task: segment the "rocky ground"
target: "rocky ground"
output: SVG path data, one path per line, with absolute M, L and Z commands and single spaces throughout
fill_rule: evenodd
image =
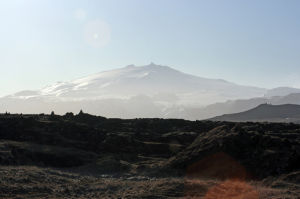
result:
M 299 198 L 300 190 L 299 184 L 293 183 L 291 179 L 300 173 L 294 173 L 271 180 L 272 182 L 227 180 L 225 181 L 213 179 L 197 179 L 177 177 L 151 177 L 132 175 L 115 176 L 109 175 L 83 175 L 77 172 L 50 168 L 43 168 L 32 166 L 16 166 L 10 167 L 2 166 L 0 169 L 0 197 L 3 198 L 94 198 L 202 198 L 206 199 L 227 198 L 248 198 L 252 199 L 267 198 Z
M 253 199 L 264 198 L 300 198 L 300 125 L 293 124 L 267 123 L 240 123 L 197 121 L 150 119 L 138 119 L 130 120 L 108 119 L 82 113 L 77 115 L 68 114 L 64 116 L 48 115 L 0 115 L 0 198 L 202 198 L 206 199 L 219 198 Z

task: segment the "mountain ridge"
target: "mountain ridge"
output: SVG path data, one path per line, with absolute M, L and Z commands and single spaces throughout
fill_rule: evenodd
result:
M 264 103 L 266 104 L 261 104 L 258 106 L 252 109 L 243 112 L 231 114 L 226 114 L 209 119 L 209 120 L 216 121 L 220 121 L 241 122 L 291 122 L 300 123 L 300 105 L 293 104 L 289 104 L 275 105 Z
M 181 118 L 193 120 L 208 118 L 222 114 L 235 112 L 248 109 L 252 107 L 246 106 L 242 109 L 236 108 L 231 109 L 226 108 L 228 102 L 235 102 L 235 100 L 246 100 L 254 98 L 261 98 L 261 104 L 267 100 L 263 98 L 271 93 L 279 94 L 300 91 L 300 89 L 288 88 L 268 89 L 250 86 L 244 86 L 221 79 L 212 79 L 188 74 L 172 68 L 168 66 L 163 66 L 152 63 L 144 66 L 136 66 L 132 64 L 125 67 L 101 72 L 68 81 L 55 83 L 34 91 L 26 90 L 0 98 L 0 112 L 27 113 L 51 112 L 53 110 L 59 114 L 63 114 L 67 112 L 77 112 L 82 109 L 89 113 L 109 117 L 131 118 L 140 117 Z M 213 109 L 220 105 L 220 111 Z
M 196 76 L 179 71 L 167 66 L 157 65 L 153 63 L 143 66 L 137 66 L 131 65 L 121 68 L 101 72 L 65 82 L 59 82 L 45 87 L 35 92 L 40 93 L 41 96 L 51 95 L 76 98 L 78 96 L 69 93 L 83 90 L 94 89 L 98 89 L 99 95 L 103 95 L 107 92 L 100 92 L 110 87 L 110 94 L 114 91 L 119 91 L 116 87 L 123 87 L 127 86 L 127 92 L 124 92 L 124 89 L 120 89 L 122 94 L 125 95 L 150 94 L 154 92 L 166 92 L 166 90 L 174 89 L 177 92 L 195 92 L 196 89 L 205 91 L 210 89 L 222 92 L 223 89 L 230 89 L 231 94 L 225 93 L 223 98 L 228 99 L 232 99 L 236 98 L 238 94 L 234 93 L 234 89 L 229 87 L 234 87 L 242 92 L 243 89 L 249 89 L 253 93 L 248 95 L 255 96 L 259 95 L 263 96 L 265 89 L 256 87 L 239 85 L 222 79 L 213 79 Z M 137 92 L 129 92 L 128 85 L 132 87 L 131 89 L 137 89 Z M 142 88 L 138 88 L 138 84 L 142 84 Z M 135 86 L 134 83 L 138 83 Z M 167 88 L 163 88 L 167 86 Z

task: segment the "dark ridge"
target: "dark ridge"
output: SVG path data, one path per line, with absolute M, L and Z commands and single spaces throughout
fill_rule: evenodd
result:
M 215 117 L 209 120 L 218 121 L 226 121 L 239 122 L 250 121 L 257 122 L 255 121 L 277 122 L 292 122 L 299 123 L 300 121 L 300 105 L 288 104 L 280 105 L 262 104 L 254 108 L 244 112 L 232 114 L 227 114 L 220 116 Z

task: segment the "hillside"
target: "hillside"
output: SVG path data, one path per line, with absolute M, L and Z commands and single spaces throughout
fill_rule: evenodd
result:
M 283 96 L 263 97 L 253 98 L 249 99 L 245 99 L 231 100 L 224 102 L 216 103 L 203 107 L 199 108 L 195 107 L 186 107 L 181 110 L 173 110 L 169 112 L 168 116 L 172 118 L 182 116 L 182 117 L 190 120 L 205 119 L 211 118 L 226 114 L 231 114 L 243 112 L 254 108 L 262 104 L 271 104 L 275 105 L 292 104 L 300 105 L 300 93 L 292 93 Z
M 297 198 L 300 193 L 300 168 L 299 161 L 300 126 L 295 124 L 273 123 L 239 123 L 204 121 L 190 121 L 174 119 L 132 119 L 128 120 L 112 119 L 81 113 L 76 115 L 69 113 L 63 116 L 53 115 L 20 115 L 4 114 L 0 115 L 0 198 L 39 198 L 43 197 L 60 198 L 119 198 L 158 198 L 207 197 L 211 194 L 216 197 L 235 189 L 235 195 L 246 194 L 247 198 L 253 198 L 253 195 L 262 198 Z
M 227 114 L 220 116 L 215 117 L 209 120 L 218 121 L 227 121 L 242 122 L 246 121 L 259 122 L 257 121 L 265 122 L 263 121 L 270 122 L 292 122 L 299 123 L 300 121 L 300 105 L 288 104 L 280 105 L 262 104 L 254 108 L 244 112 L 232 114 Z

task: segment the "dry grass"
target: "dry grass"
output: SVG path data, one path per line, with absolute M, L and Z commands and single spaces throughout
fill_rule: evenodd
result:
M 235 180 L 226 180 L 224 181 L 212 180 L 187 179 L 185 181 L 185 198 L 188 199 L 299 199 L 300 195 L 300 190 L 295 189 L 292 187 L 278 188 L 274 188 L 268 187 L 262 184 L 262 182 L 251 182 Z
M 0 198 L 28 199 L 31 198 L 149 198 L 190 198 L 213 199 L 243 199 L 280 198 L 289 198 L 294 199 L 298 198 L 300 192 L 292 191 L 286 188 L 282 189 L 278 189 L 262 186 L 260 182 L 221 181 L 213 180 L 207 180 L 175 178 L 153 178 L 142 176 L 127 176 L 115 177 L 102 175 L 97 177 L 84 175 L 77 173 L 67 171 L 29 166 L 13 167 L 2 167 L 0 169 Z

